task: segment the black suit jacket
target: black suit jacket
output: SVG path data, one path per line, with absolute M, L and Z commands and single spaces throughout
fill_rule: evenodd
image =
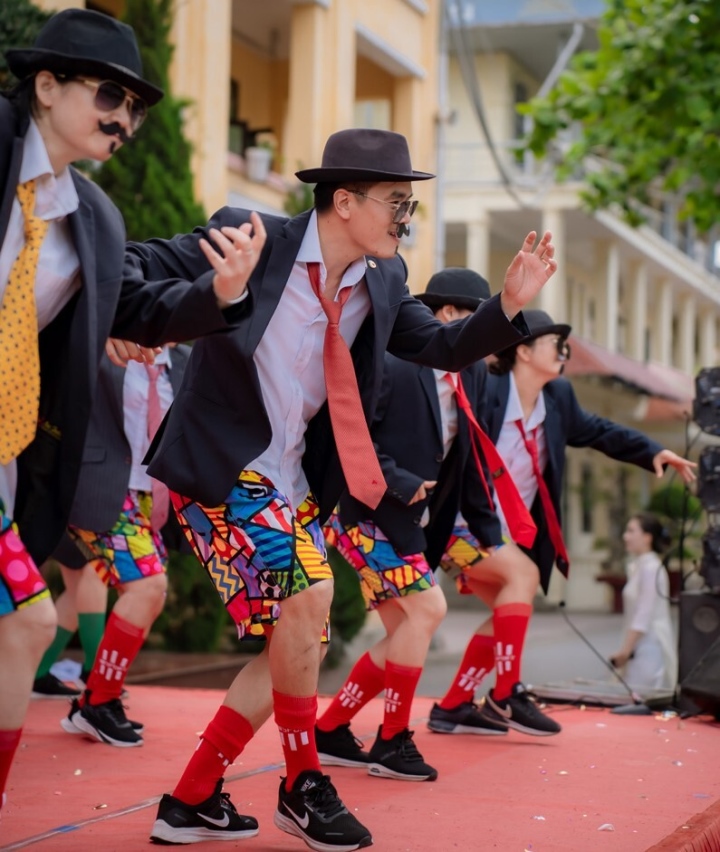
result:
M 432 568 L 438 565 L 450 537 L 457 513 L 461 509 L 472 533 L 485 544 L 498 544 L 501 540 L 500 523 L 488 502 L 471 450 L 469 422 L 463 411 L 458 408 L 458 431 L 447 457 L 443 460 L 442 425 L 436 379 L 432 369 L 387 355 L 381 395 L 372 428 L 372 434 L 389 490 L 374 512 L 345 493 L 340 502 L 340 517 L 343 524 L 354 525 L 363 520 L 374 520 L 400 555 L 425 552 Z M 483 361 L 461 370 L 462 383 L 475 412 L 483 396 L 487 370 Z M 431 497 L 413 504 L 407 504 L 424 481 L 438 481 Z M 421 525 L 422 514 L 429 505 L 430 521 L 424 529 Z
M 311 216 L 308 212 L 292 219 L 263 216 L 268 237 L 257 266 L 249 280 L 249 295 L 236 327 L 226 333 L 208 336 L 195 344 L 180 392 L 150 451 L 149 472 L 173 490 L 211 507 L 224 501 L 236 481 L 237 475 L 269 446 L 273 434 L 263 401 L 253 354 L 282 295 Z M 398 256 L 388 260 L 375 259 L 368 266 L 365 278 L 372 308 L 351 348 L 366 420 L 372 422 L 381 386 L 385 350 L 415 362 L 455 371 L 504 346 L 517 341 L 528 333 L 521 315 L 512 324 L 503 316 L 498 296 L 487 301 L 466 322 L 444 326 L 407 290 L 405 262 Z M 203 278 L 210 267 L 197 245 L 200 237 L 208 238 L 207 228 L 167 241 L 153 241 L 128 247 L 128 269 L 150 280 Z M 308 425 L 303 465 L 309 484 L 319 503 L 322 521 L 334 508 L 345 486 L 325 404 Z M 214 215 L 208 227 L 238 226 L 249 220 L 249 211 L 224 208 Z
M 35 439 L 18 458 L 18 486 L 15 514 L 23 542 L 38 564 L 51 554 L 65 529 L 77 482 L 99 367 L 106 340 L 110 335 L 147 345 L 193 339 L 197 335 L 227 328 L 229 319 L 218 309 L 210 275 L 195 283 L 167 282 L 146 285 L 141 277 L 123 271 L 125 231 L 121 215 L 102 190 L 75 170 L 70 169 L 79 198 L 79 209 L 69 216 L 72 238 L 79 257 L 82 288 L 39 336 L 41 370 L 40 425 Z M 18 114 L 6 98 L 0 96 L 0 245 L 5 238 L 19 175 L 28 118 Z
M 544 474 L 557 516 L 561 520 L 561 499 L 565 462 L 565 447 L 591 447 L 616 460 L 631 463 L 651 471 L 653 458 L 664 448 L 639 431 L 590 413 L 580 407 L 570 382 L 561 377 L 548 383 L 543 390 L 546 412 L 544 427 L 548 453 L 548 459 Z M 498 376 L 488 375 L 485 415 L 491 439 L 497 444 L 508 402 L 510 385 L 509 375 Z M 555 556 L 539 500 L 537 496 L 530 511 L 538 527 L 536 540 L 529 554 L 539 567 L 543 590 L 547 592 Z

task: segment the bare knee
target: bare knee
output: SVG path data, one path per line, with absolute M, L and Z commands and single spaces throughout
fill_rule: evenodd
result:
M 416 593 L 401 599 L 401 605 L 407 617 L 431 632 L 437 628 L 447 613 L 447 604 L 444 594 L 438 585 L 430 589 Z
M 57 615 L 54 605 L 51 600 L 47 599 L 32 604 L 5 617 L 3 627 L 11 627 L 12 642 L 20 649 L 39 659 L 52 642 L 56 634 L 57 626 Z

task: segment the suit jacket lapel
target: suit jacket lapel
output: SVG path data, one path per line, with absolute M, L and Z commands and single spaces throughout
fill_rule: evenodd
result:
M 94 215 L 91 207 L 84 199 L 82 182 L 73 175 L 79 198 L 79 209 L 69 217 L 73 241 L 79 258 L 82 283 L 78 305 L 72 325 L 72 350 L 77 355 L 72 359 L 76 369 L 87 371 L 86 380 L 92 393 L 96 377 L 94 353 L 89 359 L 86 355 L 97 351 L 97 328 L 95 320 L 97 313 L 96 257 L 95 251 L 96 235 Z
M 491 440 L 495 443 L 497 443 L 504 420 L 509 397 L 509 389 L 510 383 L 508 375 L 498 376 L 489 375 L 488 380 L 488 390 L 490 406 L 488 416 L 488 426 Z
M 554 495 L 557 490 L 555 480 L 556 472 L 563 468 L 562 459 L 565 449 L 564 442 L 557 437 L 562 435 L 562 425 L 561 414 L 552 396 L 543 389 L 543 394 L 546 410 L 544 425 L 545 438 L 548 455 L 548 461 L 545 473 L 545 478 L 550 484 Z
M 378 399 L 380 394 L 386 345 L 390 335 L 390 326 L 394 320 L 394 316 L 390 317 L 388 295 L 383 277 L 376 263 L 372 258 L 368 258 L 365 279 L 372 310 L 372 320 L 374 332 L 373 349 L 373 380 L 371 384 L 369 398 L 364 392 L 364 387 L 360 387 L 361 393 L 367 412 L 369 399 Z
M 16 192 L 22 160 L 23 146 L 23 138 L 15 137 L 13 141 L 8 162 L 4 163 L 4 156 L 0 161 L 0 173 L 4 175 L 6 180 L 0 207 L 0 244 L 4 241 Z
M 436 432 L 442 446 L 442 424 L 437 385 L 433 369 L 429 367 L 419 367 L 419 373 L 420 381 L 427 398 L 432 411 Z
M 272 242 L 269 259 L 261 280 L 251 276 L 249 284 L 250 293 L 254 301 L 250 326 L 247 341 L 249 352 L 255 351 L 275 310 L 291 272 L 306 230 L 311 210 L 286 222 L 282 232 Z

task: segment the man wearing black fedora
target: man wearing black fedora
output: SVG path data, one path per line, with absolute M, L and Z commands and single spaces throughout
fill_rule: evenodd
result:
M 139 50 L 131 28 L 99 13 L 73 8 L 56 14 L 44 25 L 32 47 L 7 51 L 8 66 L 20 81 L 16 88 L 0 97 L 0 477 L 0 709 L 0 807 L 10 764 L 18 743 L 36 668 L 55 631 L 55 610 L 37 566 L 51 554 L 64 533 L 82 461 L 85 435 L 101 356 L 109 334 L 150 346 L 229 327 L 222 309 L 237 293 L 216 293 L 212 286 L 146 287 L 142 281 L 122 281 L 125 232 L 120 213 L 100 189 L 70 166 L 74 160 L 88 159 L 104 161 L 139 129 L 148 107 L 159 100 L 163 92 L 143 78 Z
M 555 321 L 543 310 L 524 310 L 530 337 L 499 352 L 490 370 L 480 411 L 489 433 L 538 529 L 531 547 L 522 547 L 538 568 L 540 585 L 547 592 L 554 563 L 566 577 L 570 566 L 561 530 L 561 503 L 566 447 L 592 447 L 619 461 L 635 464 L 662 476 L 666 465 L 673 467 L 687 484 L 694 479 L 693 464 L 649 439 L 645 434 L 588 412 L 579 406 L 571 384 L 560 376 L 570 355 L 568 340 L 572 327 Z M 504 643 L 500 658 L 490 645 L 496 640 L 494 619 L 495 613 L 483 622 L 470 641 L 454 683 L 439 705 L 446 708 L 455 700 L 456 682 L 471 671 L 473 677 L 464 679 L 474 691 L 495 667 L 497 683 L 489 692 L 480 712 L 485 720 L 534 736 L 558 733 L 561 727 L 542 713 L 519 678 L 521 643 Z M 524 636 L 532 611 L 531 603 L 535 590 L 531 589 L 513 615 L 518 637 Z M 501 500 L 497 506 L 504 536 L 512 541 L 508 514 Z M 478 594 L 481 590 L 470 581 L 468 590 Z M 514 675 L 507 677 L 508 666 Z
M 204 818 L 233 808 L 220 793 L 223 773 L 273 711 L 280 733 L 287 773 L 280 783 L 275 825 L 319 850 L 363 848 L 372 842 L 370 832 L 345 808 L 329 778 L 321 772 L 314 737 L 317 708 L 317 680 L 333 586 L 320 528 L 346 488 L 366 505 L 376 506 L 387 489 L 367 430 L 377 406 L 386 349 L 402 358 L 455 371 L 522 337 L 526 330 L 518 311 L 541 289 L 556 267 L 550 233 L 537 242 L 533 231 L 509 268 L 502 295 L 488 301 L 463 324 L 442 325 L 406 288 L 407 269 L 398 251 L 416 205 L 411 183 L 434 175 L 413 170 L 405 137 L 389 131 L 350 129 L 333 134 L 326 143 L 321 167 L 298 172 L 300 180 L 315 183 L 315 208 L 289 220 L 225 207 L 193 234 L 128 247 L 127 275 L 152 281 L 222 279 L 246 287 L 237 328 L 197 342 L 183 385 L 151 450 L 149 473 L 168 485 L 179 520 L 243 636 L 264 636 L 267 648 L 239 673 L 173 792 L 162 799 L 151 837 L 166 842 L 190 842 L 233 834 L 226 827 L 220 832 Z M 248 253 L 237 235 L 260 238 Z M 249 275 L 241 264 L 247 256 L 254 269 Z

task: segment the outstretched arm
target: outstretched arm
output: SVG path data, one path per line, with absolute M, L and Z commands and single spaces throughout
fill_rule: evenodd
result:
M 697 464 L 681 457 L 672 451 L 664 448 L 661 452 L 657 453 L 653 459 L 653 467 L 656 474 L 659 478 L 663 476 L 665 465 L 669 465 L 675 469 L 685 483 L 689 484 L 697 478 L 693 468 L 697 468 Z

